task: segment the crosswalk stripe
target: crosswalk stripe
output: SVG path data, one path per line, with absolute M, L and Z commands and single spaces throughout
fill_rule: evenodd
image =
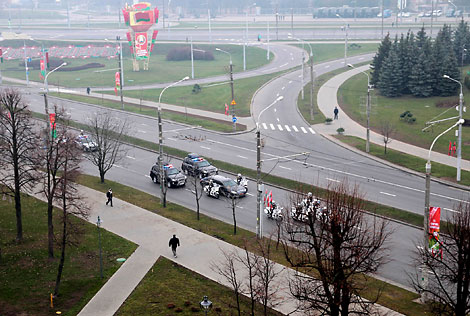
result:
M 304 133 L 308 133 L 307 132 L 304 127 L 301 127 L 301 129 Z
M 283 131 L 283 129 L 281 125 L 279 124 L 277 125 L 279 130 L 282 131 Z
M 275 130 L 275 128 L 273 124 L 270 124 L 271 129 L 274 130 Z
M 315 134 L 315 131 L 311 128 L 309 128 L 309 129 L 312 134 Z
M 285 125 L 286 130 L 289 132 L 291 131 L 288 125 Z
M 266 123 L 262 123 L 264 129 L 267 129 L 267 127 Z
M 294 124 L 292 127 L 296 133 L 297 131 L 298 133 L 298 130 L 296 126 Z

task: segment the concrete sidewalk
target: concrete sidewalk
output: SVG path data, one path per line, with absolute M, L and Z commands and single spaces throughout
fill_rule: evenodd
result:
M 326 135 L 333 135 L 337 134 L 336 129 L 342 126 L 345 130 L 345 135 L 355 136 L 364 139 L 366 138 L 366 128 L 351 119 L 340 107 L 337 100 L 337 95 L 339 87 L 347 80 L 353 76 L 361 72 L 369 69 L 369 64 L 340 74 L 332 78 L 320 87 L 317 97 L 317 103 L 320 111 L 328 117 L 333 117 L 333 110 L 336 105 L 340 110 L 338 120 L 334 120 L 331 125 L 321 124 L 315 125 L 315 130 L 320 133 Z M 413 155 L 427 160 L 428 156 L 428 149 L 423 148 L 406 143 L 394 139 L 387 147 L 404 153 Z M 453 157 L 433 151 L 431 154 L 431 161 L 455 167 L 457 163 L 457 158 Z M 370 142 L 379 145 L 383 146 L 383 136 L 371 130 L 370 133 Z M 462 159 L 460 169 L 470 171 L 470 161 Z
M 80 185 L 79 190 L 82 195 L 87 197 L 87 202 L 90 207 L 90 214 L 89 221 L 95 225 L 98 215 L 103 222 L 103 228 L 139 245 L 137 249 L 88 303 L 78 315 L 83 316 L 93 316 L 97 315 L 110 316 L 115 313 L 143 278 L 160 256 L 166 257 L 189 269 L 226 286 L 230 286 L 226 280 L 221 278 L 212 267 L 215 264 L 221 264 L 224 260 L 223 252 L 235 252 L 243 255 L 243 250 L 239 248 L 215 238 L 160 216 L 118 199 L 119 193 L 115 191 L 114 207 L 105 206 L 105 194 Z M 284 314 L 288 314 L 296 310 L 296 301 L 289 293 L 288 276 L 295 272 L 276 263 L 275 270 L 281 272 L 272 285 L 277 287 L 276 296 L 280 303 L 275 309 Z M 174 233 L 180 238 L 181 246 L 178 250 L 178 258 L 173 258 L 167 242 Z M 377 305 L 377 315 L 402 315 L 382 307 Z M 297 312 L 291 315 L 303 315 Z M 216 298 L 211 298 L 217 305 Z M 244 270 L 240 265 L 239 272 Z M 41 199 L 45 199 L 41 196 L 37 195 Z M 201 298 L 205 294 L 201 292 Z

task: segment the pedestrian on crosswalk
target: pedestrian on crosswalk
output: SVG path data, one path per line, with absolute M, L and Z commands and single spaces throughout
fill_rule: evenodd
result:
M 334 119 L 338 119 L 338 115 L 339 111 L 337 107 L 335 105 L 334 112 Z

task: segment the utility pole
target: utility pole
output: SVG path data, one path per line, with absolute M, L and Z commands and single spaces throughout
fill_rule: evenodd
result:
M 293 12 L 293 8 L 291 8 L 291 32 L 294 36 L 293 25 L 293 19 L 294 15 Z
M 122 67 L 122 44 L 119 49 L 118 61 L 119 73 L 120 89 L 120 93 L 121 109 L 124 110 L 123 91 L 123 86 Z M 116 36 L 116 40 L 120 42 L 120 36 Z
M 256 131 L 257 139 L 257 209 L 256 214 L 257 218 L 256 229 L 256 234 L 258 238 L 261 238 L 261 229 L 260 220 L 262 215 L 261 212 L 261 196 L 262 192 L 261 187 L 261 144 L 260 135 L 259 122 L 257 122 L 257 133 Z
M 384 0 L 381 0 L 381 38 L 382 40 L 384 36 L 383 32 L 384 34 Z
M 165 30 L 165 1 L 167 0 L 163 0 L 162 3 L 162 10 L 163 14 L 162 14 L 163 16 L 163 20 L 162 18 L 163 22 L 163 30 Z
M 314 87 L 314 83 L 315 77 L 314 79 L 313 62 L 313 57 L 311 53 L 310 55 L 310 77 L 311 81 L 310 92 L 310 117 L 313 122 L 314 118 L 314 108 L 313 103 Z
M 433 26 L 434 10 L 434 0 L 431 0 L 431 25 L 430 34 L 432 38 L 433 30 Z
M 165 206 L 166 208 L 166 189 L 164 172 L 163 163 L 163 132 L 162 127 L 161 112 L 159 109 L 158 114 L 159 138 L 159 157 L 158 157 L 160 176 L 161 196 L 161 202 L 164 208 Z
M 367 112 L 367 133 L 366 149 L 366 153 L 369 153 L 370 151 L 370 94 L 371 88 L 369 80 L 369 76 L 368 78 L 368 82 L 367 97 L 367 106 L 366 104 Z
M 270 60 L 270 47 L 269 43 L 270 39 L 269 26 L 269 21 L 267 21 L 267 60 Z
M 26 81 L 26 85 L 29 86 L 29 73 L 27 57 L 26 50 L 25 39 L 24 41 L 24 59 L 25 67 Z
M 276 10 L 276 15 L 275 13 L 276 19 L 276 40 L 279 40 L 278 35 L 278 27 L 279 13 L 277 11 L 277 7 Z
M 236 119 L 235 121 L 236 115 L 235 108 L 235 104 L 233 104 L 235 99 L 234 96 L 234 88 L 233 71 L 233 67 L 232 60 L 230 60 L 230 81 L 231 89 L 232 103 L 231 101 L 232 108 L 232 112 L 233 130 L 235 133 L 236 129 Z

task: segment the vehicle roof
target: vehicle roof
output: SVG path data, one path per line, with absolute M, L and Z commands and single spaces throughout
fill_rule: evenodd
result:
M 186 156 L 189 158 L 191 158 L 191 159 L 200 157 L 198 154 L 194 153 L 190 153 Z
M 221 175 L 214 175 L 210 177 L 211 179 L 220 181 L 222 182 L 228 179 L 231 179 L 226 177 L 225 177 Z

